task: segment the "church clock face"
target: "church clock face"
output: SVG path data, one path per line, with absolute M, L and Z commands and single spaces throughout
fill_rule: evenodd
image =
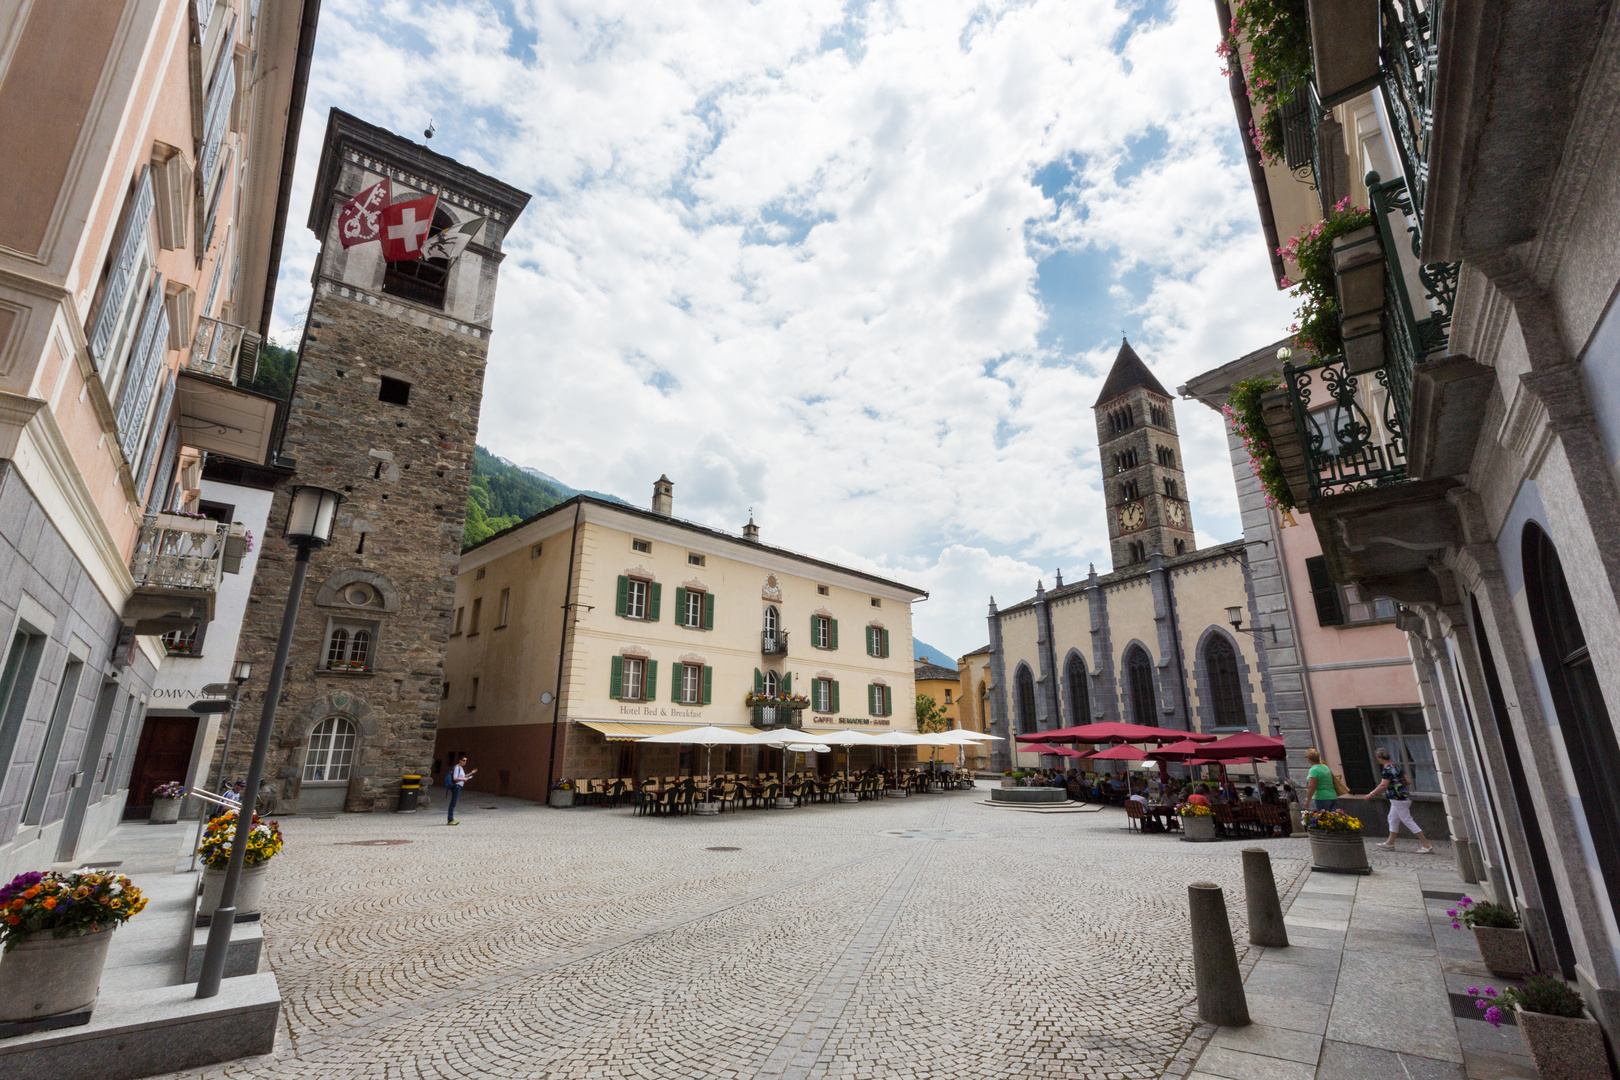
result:
M 1118 516 L 1121 531 L 1133 531 L 1142 527 L 1145 522 L 1145 513 L 1141 502 L 1132 502 L 1119 507 Z
M 1186 513 L 1184 508 L 1181 503 L 1174 501 L 1169 501 L 1167 505 L 1167 516 L 1170 523 L 1175 526 L 1184 526 L 1186 522 Z

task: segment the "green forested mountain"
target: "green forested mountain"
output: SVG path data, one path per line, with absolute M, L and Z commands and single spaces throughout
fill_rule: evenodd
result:
M 567 500 L 580 492 L 536 470 L 520 467 L 495 456 L 483 447 L 475 445 L 475 461 L 468 502 L 463 547 L 469 547 L 533 515 Z M 588 491 L 583 493 L 622 502 L 614 496 Z

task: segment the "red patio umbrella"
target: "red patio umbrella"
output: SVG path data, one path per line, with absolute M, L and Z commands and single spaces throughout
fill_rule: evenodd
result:
M 1201 754 L 1205 747 L 1198 742 L 1191 739 L 1183 739 L 1148 752 L 1145 759 L 1162 762 L 1184 762 Z
M 1081 742 L 1088 743 L 1111 742 L 1142 742 L 1167 743 L 1188 739 L 1199 742 L 1213 742 L 1217 736 L 1191 733 L 1180 730 L 1117 722 L 1104 722 L 1017 736 L 1018 742 Z
M 1265 760 L 1280 760 L 1286 758 L 1286 751 L 1282 740 L 1249 732 L 1243 732 L 1199 748 L 1200 756 L 1205 759 L 1231 761 L 1239 758 Z
M 1122 745 L 1094 752 L 1086 756 L 1091 760 L 1126 761 L 1143 761 L 1148 760 L 1146 751 L 1130 746 Z

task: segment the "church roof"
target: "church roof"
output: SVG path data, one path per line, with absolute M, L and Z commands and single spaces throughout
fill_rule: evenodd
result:
M 1171 396 L 1136 353 L 1129 344 L 1128 339 L 1122 339 L 1122 344 L 1097 400 L 1094 404 L 1094 408 L 1121 395 L 1134 388 L 1144 388 L 1167 398 Z

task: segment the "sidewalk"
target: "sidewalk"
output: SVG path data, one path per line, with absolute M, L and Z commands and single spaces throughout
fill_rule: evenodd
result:
M 1467 988 L 1512 985 L 1487 973 L 1469 932 L 1453 930 L 1445 911 L 1471 888 L 1458 877 L 1442 843 L 1434 856 L 1371 851 L 1374 874 L 1361 876 L 1309 872 L 1284 916 L 1290 943 L 1288 948 L 1251 948 L 1243 960 L 1251 1027 L 1205 1027 L 1210 1039 L 1185 1080 L 1363 1080 L 1372 1076 L 1417 1080 L 1536 1080 L 1537 1075 L 1515 1026 L 1494 1029 L 1480 1019 Z M 1244 899 L 1228 895 L 1227 907 L 1239 940 L 1246 938 Z

